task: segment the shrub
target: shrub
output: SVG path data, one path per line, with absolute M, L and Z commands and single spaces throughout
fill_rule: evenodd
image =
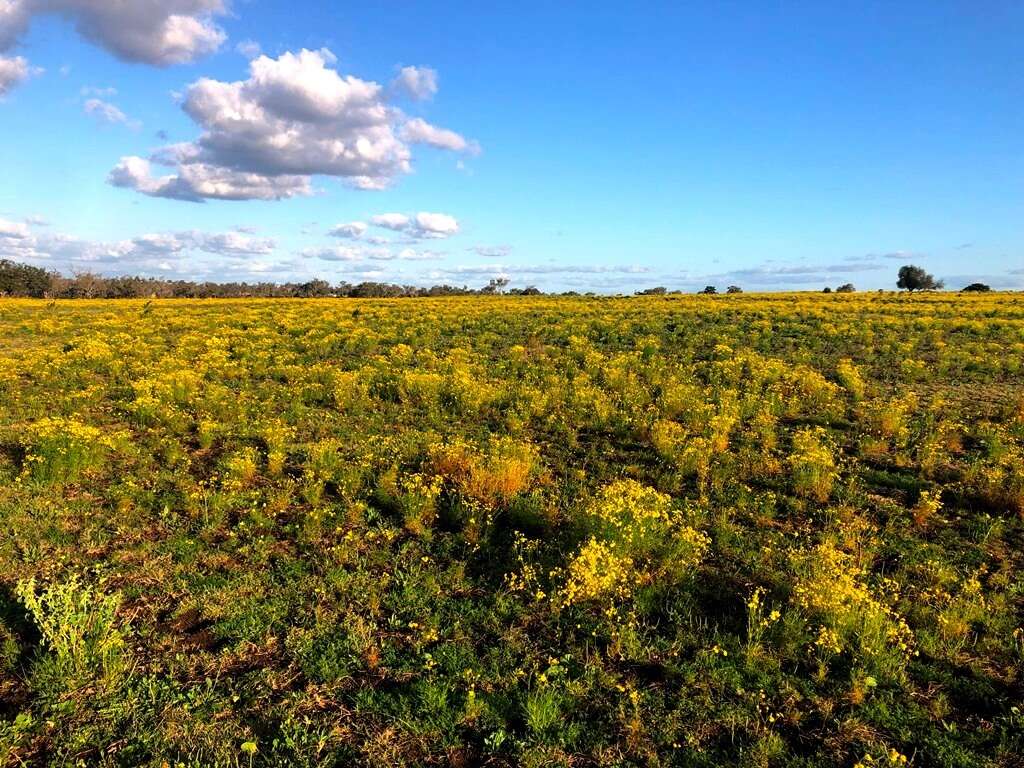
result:
M 613 545 L 591 537 L 570 562 L 567 570 L 566 579 L 559 596 L 559 602 L 565 606 L 608 599 L 619 601 L 628 597 L 631 593 L 632 584 L 635 579 L 633 559 L 626 556 L 617 554 Z
M 632 480 L 622 480 L 605 487 L 584 510 L 582 524 L 591 536 L 570 562 L 559 600 L 564 605 L 601 599 L 622 602 L 631 596 L 635 586 L 661 579 L 671 582 L 686 577 L 702 558 L 710 543 L 706 535 L 681 522 L 672 508 L 672 497 Z
M 116 435 L 107 434 L 98 428 L 74 419 L 45 417 L 28 425 L 22 439 L 26 449 L 24 464 L 24 473 L 38 481 L 59 483 L 73 481 L 83 472 L 95 466 L 108 449 L 114 448 Z
M 850 358 L 842 358 L 837 365 L 837 375 L 841 384 L 847 390 L 854 401 L 858 402 L 862 400 L 866 391 L 866 384 L 859 370 Z
M 834 458 L 825 440 L 824 430 L 820 428 L 806 428 L 795 433 L 793 441 L 793 451 L 789 457 L 794 494 L 822 503 L 828 501 L 835 482 L 838 477 Z
M 905 621 L 891 606 L 892 595 L 880 588 L 873 588 L 864 581 L 864 573 L 852 556 L 838 549 L 831 542 L 824 542 L 811 550 L 794 556 L 794 567 L 798 575 L 793 592 L 794 603 L 806 616 L 821 622 L 815 645 L 826 654 L 848 650 L 862 656 L 873 664 L 878 671 L 892 677 L 899 676 L 907 659 L 915 653 L 913 635 Z M 893 589 L 893 582 L 885 582 L 885 588 Z
M 881 399 L 871 402 L 864 408 L 863 417 L 867 431 L 876 437 L 891 441 L 898 447 L 905 446 L 910 434 L 910 416 L 917 411 L 919 403 L 916 393 L 908 392 L 903 395 L 888 399 Z
M 120 600 L 116 595 L 105 595 L 73 578 L 64 582 L 55 582 L 39 590 L 33 578 L 17 583 L 16 593 L 39 630 L 46 653 L 38 657 L 33 668 L 32 681 L 47 694 L 54 695 L 92 685 L 108 691 L 122 683 L 130 670 L 130 661 L 124 632 L 119 628 L 116 615 Z
M 529 487 L 530 481 L 536 471 L 538 462 L 537 451 L 533 446 L 506 438 L 493 440 L 485 453 L 461 441 L 456 441 L 433 450 L 431 464 L 434 472 L 450 483 L 461 493 L 469 499 L 490 508 L 506 505 L 514 497 Z

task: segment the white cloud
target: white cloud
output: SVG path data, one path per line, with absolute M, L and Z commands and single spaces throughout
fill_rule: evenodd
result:
M 0 99 L 6 95 L 12 90 L 30 77 L 35 72 L 24 57 L 6 57 L 0 56 Z
M 23 239 L 30 236 L 30 230 L 26 223 L 9 221 L 4 219 L 0 219 L 0 238 L 7 240 Z
M 190 85 L 183 97 L 182 108 L 203 130 L 195 142 L 165 146 L 148 160 L 176 169 L 172 174 L 152 180 L 142 158 L 125 158 L 111 176 L 111 183 L 136 189 L 145 194 L 191 200 L 213 197 L 232 199 L 275 199 L 309 193 L 313 175 L 334 176 L 359 189 L 383 189 L 412 170 L 410 143 L 425 143 L 429 133 L 435 145 L 454 150 L 475 146 L 454 132 L 434 128 L 413 130 L 414 138 L 405 139 L 405 127 L 418 124 L 387 103 L 385 90 L 376 83 L 340 73 L 332 66 L 336 59 L 328 50 L 305 51 L 284 54 L 275 60 L 263 55 L 250 62 L 250 76 L 245 81 L 225 82 L 204 78 Z
M 438 92 L 438 73 L 433 69 L 426 67 L 405 66 L 401 68 L 399 74 L 392 82 L 392 89 L 418 101 L 430 100 Z
M 277 248 L 274 239 L 253 237 L 237 232 L 209 233 L 196 230 L 176 232 L 148 233 L 118 241 L 93 241 L 62 233 L 38 234 L 25 224 L 0 220 L 0 257 L 10 258 L 22 261 L 40 261 L 58 264 L 73 270 L 84 265 L 117 265 L 117 271 L 122 272 L 139 269 L 156 269 L 158 262 L 174 263 L 180 260 L 191 261 L 195 254 L 206 253 L 234 260 L 247 261 L 254 257 L 271 255 Z
M 298 253 L 304 258 L 314 258 L 326 261 L 358 261 L 362 259 L 362 249 L 352 246 L 333 246 L 335 247 L 313 248 L 304 249 Z
M 395 251 L 387 247 L 372 247 L 360 244 L 338 246 L 306 248 L 298 252 L 299 256 L 308 259 L 317 259 L 334 262 L 395 261 L 420 261 L 442 258 L 444 254 L 436 251 L 407 248 Z
M 443 239 L 458 233 L 459 229 L 459 224 L 456 218 L 447 214 L 426 212 L 420 212 L 411 217 L 400 213 L 387 213 L 378 215 L 371 218 L 371 223 L 375 226 L 404 233 L 415 239 Z
M 232 257 L 239 257 L 271 254 L 276 248 L 276 241 L 270 238 L 259 238 L 237 231 L 214 234 L 190 233 L 192 240 L 198 249 L 208 253 Z
M 411 248 L 405 248 L 397 253 L 397 258 L 403 260 L 421 261 L 424 260 L 433 260 L 443 258 L 445 254 L 441 252 L 426 250 L 418 250 Z
M 337 225 L 328 232 L 330 236 L 342 238 L 357 239 L 362 237 L 369 226 L 365 222 L 359 221 L 355 221 L 349 223 Z
M 98 98 L 90 98 L 85 101 L 83 105 L 84 112 L 102 122 L 109 124 L 122 124 L 134 130 L 137 130 L 142 127 L 140 122 L 129 118 L 126 114 L 113 104 L 104 101 Z
M 467 141 L 464 137 L 453 131 L 436 127 L 421 118 L 414 118 L 407 121 L 402 128 L 401 135 L 404 140 L 410 143 L 428 145 L 436 148 L 458 152 L 466 151 L 475 154 L 479 153 L 479 145 L 474 142 Z
M 227 13 L 226 0 L 0 0 L 0 50 L 5 50 L 20 40 L 35 16 L 46 14 L 58 15 L 70 21 L 84 38 L 124 60 L 162 66 L 189 62 L 217 50 L 226 38 L 225 33 L 215 24 L 214 19 Z
M 445 238 L 456 234 L 459 230 L 458 221 L 449 214 L 421 212 L 416 215 L 413 236 L 435 238 Z
M 141 157 L 123 157 L 120 163 L 109 173 L 108 182 L 114 186 L 130 188 L 149 196 L 199 202 L 209 199 L 236 200 L 274 200 L 313 194 L 309 177 L 288 175 L 270 176 L 236 171 L 227 168 L 200 163 L 193 163 L 179 167 L 179 173 L 155 177 L 151 173 L 151 163 Z
M 396 231 L 403 231 L 407 229 L 410 223 L 409 217 L 403 214 L 397 213 L 386 213 L 371 217 L 371 222 L 376 226 Z

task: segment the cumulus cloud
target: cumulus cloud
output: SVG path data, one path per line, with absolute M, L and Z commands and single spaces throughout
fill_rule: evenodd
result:
M 424 101 L 433 98 L 438 90 L 438 75 L 435 70 L 427 67 L 406 66 L 401 68 L 397 77 L 393 80 L 391 85 L 393 90 L 418 101 Z
M 30 77 L 35 72 L 24 57 L 6 57 L 0 56 L 0 98 L 4 97 L 12 90 Z
M 72 269 L 97 265 L 119 265 L 117 269 L 156 269 L 158 263 L 176 263 L 184 259 L 191 260 L 195 254 L 211 254 L 233 261 L 250 261 L 255 257 L 264 257 L 273 253 L 277 247 L 274 239 L 254 237 L 237 232 L 210 233 L 196 230 L 173 232 L 147 233 L 118 241 L 102 241 L 85 239 L 62 233 L 37 233 L 25 223 L 0 220 L 0 257 L 32 262 L 44 262 Z
M 479 152 L 479 145 L 469 141 L 459 134 L 453 131 L 436 127 L 421 118 L 413 118 L 404 124 L 401 134 L 402 138 L 409 143 L 430 145 L 435 148 L 458 152 L 469 152 L 475 154 Z
M 413 234 L 418 237 L 433 238 L 446 238 L 458 233 L 459 229 L 458 221 L 449 214 L 422 212 L 416 215 L 414 222 Z
M 179 166 L 178 173 L 156 176 L 151 174 L 151 162 L 139 157 L 123 157 L 108 176 L 108 182 L 114 186 L 128 188 L 149 196 L 197 202 L 203 202 L 208 199 L 237 200 L 275 200 L 313 194 L 309 176 L 284 175 L 272 176 L 243 172 L 204 163 L 195 163 Z
M 386 213 L 371 217 L 371 222 L 376 226 L 396 231 L 404 231 L 409 227 L 410 221 L 409 217 L 403 214 L 397 213 Z
M 362 259 L 362 250 L 354 246 L 332 246 L 334 247 L 310 248 L 299 251 L 299 255 L 304 258 L 314 258 L 326 261 L 357 261 Z
M 337 225 L 328 232 L 330 236 L 342 238 L 355 239 L 361 238 L 367 230 L 368 226 L 365 222 L 359 221 L 355 221 L 349 223 Z
M 115 105 L 97 98 L 89 98 L 83 104 L 83 111 L 101 122 L 109 124 L 122 124 L 134 130 L 141 128 L 141 122 L 129 118 L 126 114 Z
M 447 214 L 426 212 L 421 212 L 411 216 L 399 213 L 388 213 L 377 215 L 371 218 L 371 223 L 375 226 L 403 233 L 414 239 L 443 239 L 458 233 L 459 229 L 459 224 L 456 218 Z
M 273 59 L 263 55 L 250 62 L 248 80 L 227 82 L 203 78 L 190 85 L 182 98 L 182 108 L 203 130 L 194 142 L 166 146 L 148 158 L 127 157 L 111 175 L 110 182 L 145 194 L 189 200 L 214 199 L 278 199 L 309 193 L 313 175 L 337 177 L 358 189 L 383 189 L 412 170 L 410 144 L 425 143 L 456 151 L 469 150 L 476 146 L 456 133 L 431 126 L 418 119 L 409 120 L 402 111 L 386 103 L 386 90 L 376 83 L 340 73 L 334 66 L 336 59 L 328 50 L 303 50 Z M 149 173 L 147 161 L 173 168 L 174 172 L 154 179 Z
M 272 253 L 276 247 L 276 241 L 270 238 L 261 238 L 253 237 L 240 231 L 235 231 L 215 234 L 189 233 L 191 239 L 200 250 L 208 253 L 234 257 L 241 257 L 257 255 L 266 255 Z
M 0 51 L 7 49 L 20 40 L 34 17 L 46 14 L 58 15 L 71 22 L 82 37 L 102 47 L 123 60 L 161 66 L 186 63 L 217 50 L 227 37 L 213 19 L 227 13 L 226 0 L 133 0 L 129 2 L 109 0 L 0 0 Z

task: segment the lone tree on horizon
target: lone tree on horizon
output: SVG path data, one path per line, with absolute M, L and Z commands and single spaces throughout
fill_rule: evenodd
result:
M 922 268 L 912 265 L 905 265 L 899 269 L 898 276 L 897 287 L 912 292 L 916 290 L 937 290 L 943 288 L 944 284 L 941 280 L 936 281 L 934 277 Z

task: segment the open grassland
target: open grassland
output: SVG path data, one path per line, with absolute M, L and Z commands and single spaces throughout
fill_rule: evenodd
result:
M 564 298 L 95 302 L 0 301 L 0 765 L 242 766 L 477 765 L 1021 766 L 1024 749 L 1024 295 L 798 295 L 606 299 Z

